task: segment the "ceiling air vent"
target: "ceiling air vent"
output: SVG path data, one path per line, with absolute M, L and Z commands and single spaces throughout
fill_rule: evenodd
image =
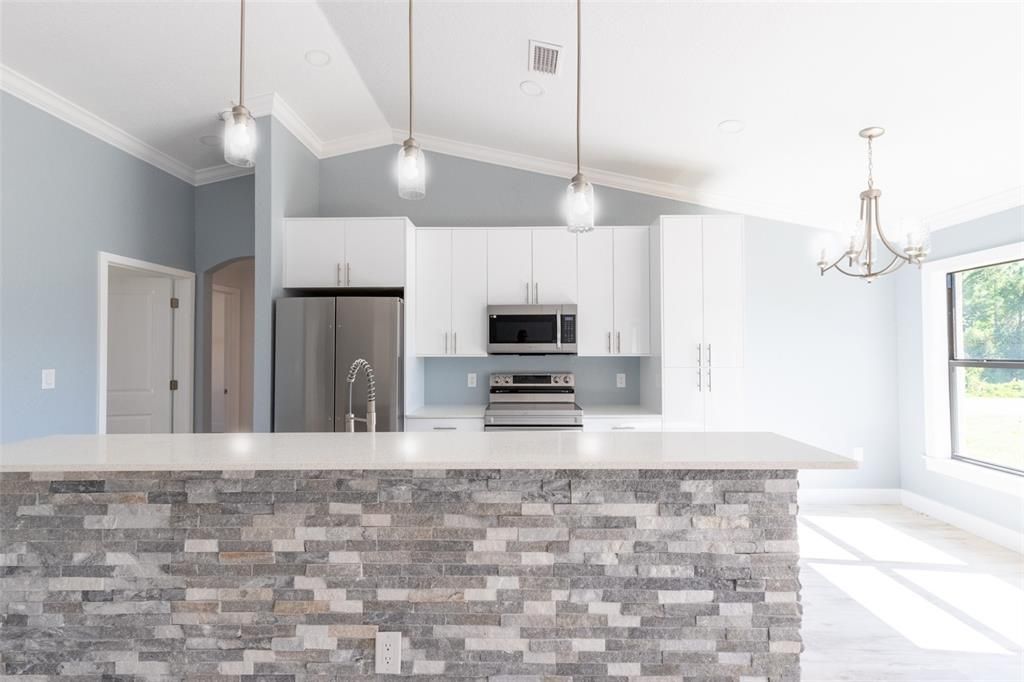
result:
M 554 44 L 531 40 L 529 43 L 529 71 L 549 75 L 557 75 L 560 63 L 560 55 L 562 47 Z

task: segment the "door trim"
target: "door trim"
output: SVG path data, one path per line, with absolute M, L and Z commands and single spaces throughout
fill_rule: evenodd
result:
M 107 405 L 107 368 L 109 281 L 110 267 L 117 267 L 165 277 L 172 279 L 174 296 L 179 299 L 179 306 L 174 317 L 172 346 L 174 374 L 179 383 L 172 400 L 172 433 L 189 433 L 193 431 L 194 319 L 195 309 L 195 273 L 106 252 L 99 251 L 97 275 L 97 397 L 96 432 L 101 435 L 106 433 Z

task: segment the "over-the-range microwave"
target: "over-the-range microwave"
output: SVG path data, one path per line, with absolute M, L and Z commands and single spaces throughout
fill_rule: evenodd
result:
M 488 323 L 488 334 L 487 353 L 492 354 L 552 354 L 575 355 L 577 351 L 577 306 L 573 304 L 563 305 L 491 305 L 487 307 Z

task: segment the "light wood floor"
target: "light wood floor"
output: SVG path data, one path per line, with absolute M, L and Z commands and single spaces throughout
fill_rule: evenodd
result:
M 1021 682 L 1024 678 L 1024 558 L 1020 555 L 901 506 L 806 506 L 801 507 L 801 541 L 805 652 L 802 657 L 803 682 L 838 681 L 876 682 L 897 680 L 911 682 Z

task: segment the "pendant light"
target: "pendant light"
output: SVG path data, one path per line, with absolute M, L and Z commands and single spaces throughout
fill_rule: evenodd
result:
M 577 44 L 576 125 L 576 172 L 567 189 L 566 203 L 567 225 L 570 232 L 581 233 L 592 231 L 594 227 L 594 215 L 595 211 L 593 186 L 581 172 L 580 137 L 581 68 L 581 0 L 576 1 Z
M 408 83 L 409 91 L 408 95 L 409 111 L 409 136 L 403 143 L 398 155 L 397 163 L 398 183 L 398 191 L 400 198 L 408 200 L 419 200 L 425 198 L 425 186 L 426 172 L 424 156 L 420 147 L 413 136 L 413 1 L 408 0 L 408 70 L 409 76 Z
M 873 173 L 873 141 L 885 133 L 884 127 L 869 127 L 860 131 L 859 136 L 867 140 L 868 178 L 868 188 L 860 193 L 860 214 L 853 230 L 844 243 L 842 252 L 835 260 L 831 260 L 826 249 L 822 249 L 817 265 L 821 275 L 830 270 L 834 269 L 844 275 L 864 280 L 870 283 L 879 277 L 894 272 L 907 263 L 920 266 L 929 253 L 930 241 L 927 229 L 919 225 L 900 231 L 906 236 L 902 242 L 891 239 L 884 233 L 879 216 L 879 206 L 881 191 L 874 186 Z M 881 253 L 882 249 L 888 252 L 889 261 L 876 262 L 876 255 Z
M 255 122 L 250 112 L 244 105 L 245 27 L 245 0 L 241 0 L 240 43 L 239 96 L 238 104 L 221 116 L 225 124 L 224 133 L 224 157 L 226 162 L 232 165 L 245 168 L 253 168 L 255 161 L 255 152 L 257 137 Z

